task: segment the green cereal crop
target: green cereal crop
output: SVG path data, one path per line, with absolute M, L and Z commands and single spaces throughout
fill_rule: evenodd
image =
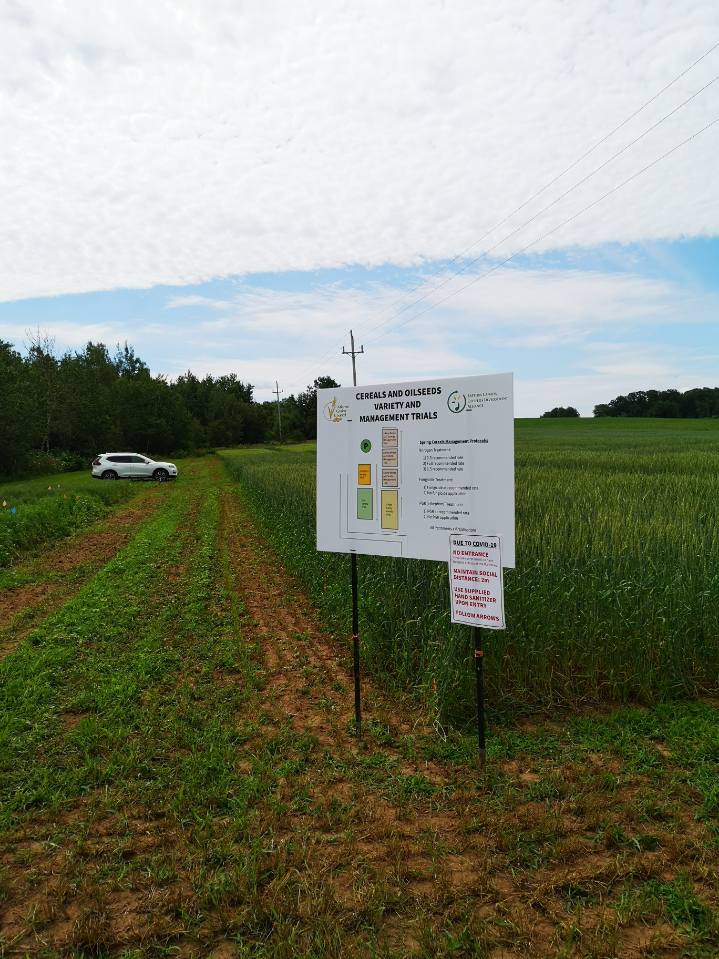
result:
M 713 421 L 629 420 L 519 421 L 516 425 L 517 568 L 505 573 L 507 630 L 486 635 L 488 681 L 494 708 L 513 710 L 607 702 L 649 702 L 718 691 L 719 680 L 719 424 Z M 450 625 L 447 569 L 442 563 L 359 557 L 363 659 L 378 675 L 435 700 L 440 717 L 458 721 L 471 715 L 473 692 L 468 629 Z M 240 483 L 266 533 L 284 562 L 300 577 L 329 626 L 345 632 L 349 627 L 349 558 L 315 551 L 315 453 L 274 450 L 223 451 L 228 470 Z

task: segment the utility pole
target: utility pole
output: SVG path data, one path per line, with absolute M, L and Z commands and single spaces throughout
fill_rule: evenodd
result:
M 276 396 L 278 419 L 279 441 L 282 442 L 281 410 L 279 397 L 281 392 L 285 392 L 279 390 L 278 382 L 276 379 L 276 387 L 275 391 L 272 391 Z
M 348 352 L 343 346 L 342 351 L 342 355 L 347 355 L 352 357 L 353 386 L 357 385 L 355 357 L 364 353 L 364 349 L 362 345 L 359 350 L 355 350 L 353 332 L 351 329 L 350 331 L 351 348 Z
M 362 733 L 360 667 L 359 625 L 358 596 L 357 557 L 353 551 L 350 555 L 351 568 L 352 616 L 353 664 L 355 711 L 355 720 L 357 736 L 361 740 Z M 347 351 L 343 346 L 341 354 L 351 356 L 352 360 L 353 386 L 357 386 L 356 365 L 355 357 L 364 353 L 363 345 L 359 350 L 355 350 L 353 331 L 350 331 L 351 350 Z

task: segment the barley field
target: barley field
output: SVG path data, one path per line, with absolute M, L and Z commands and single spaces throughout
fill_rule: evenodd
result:
M 507 630 L 486 636 L 489 695 L 494 709 L 511 712 L 614 702 L 647 703 L 717 691 L 719 683 L 719 423 L 709 420 L 694 421 L 601 419 L 569 421 L 518 420 L 516 429 L 517 568 L 505 575 Z M 362 658 L 372 671 L 432 702 L 440 722 L 468 720 L 473 711 L 469 629 L 450 624 L 447 570 L 441 563 L 360 557 Z M 223 451 L 226 466 L 247 492 L 264 531 L 286 564 L 300 577 L 328 624 L 340 632 L 349 630 L 348 557 L 315 552 L 315 455 L 306 445 L 298 448 Z

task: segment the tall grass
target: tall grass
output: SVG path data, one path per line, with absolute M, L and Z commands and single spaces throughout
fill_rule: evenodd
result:
M 0 569 L 9 566 L 23 551 L 64 537 L 82 528 L 107 512 L 109 506 L 124 500 L 137 491 L 137 486 L 126 481 L 110 483 L 90 480 L 85 470 L 80 474 L 69 474 L 65 477 L 52 476 L 0 486 Z
M 704 422 L 631 421 L 517 421 L 516 436 L 517 568 L 504 576 L 508 629 L 486 635 L 488 683 L 495 707 L 510 710 L 615 701 L 648 702 L 719 690 L 719 424 Z M 451 625 L 446 564 L 363 556 L 359 559 L 363 656 L 374 671 L 434 699 L 443 717 L 456 721 L 471 715 L 473 689 L 468 629 Z M 315 552 L 315 470 L 313 453 L 226 451 L 223 456 L 230 472 L 241 482 L 266 533 L 284 560 L 301 578 L 329 624 L 343 631 L 349 628 L 348 557 Z
M 113 483 L 102 482 L 92 477 L 89 468 L 61 474 L 56 473 L 10 481 L 0 482 L 0 504 L 4 501 L 16 505 L 23 503 L 32 503 L 42 498 L 55 498 L 58 494 L 83 493 L 105 496 L 112 495 L 107 488 L 113 486 L 123 487 L 127 485 L 123 480 Z

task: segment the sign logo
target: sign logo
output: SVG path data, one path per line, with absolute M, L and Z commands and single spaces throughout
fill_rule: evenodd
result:
M 361 451 L 364 453 L 370 452 L 372 447 L 371 441 L 368 439 L 363 439 L 360 444 Z
M 467 407 L 467 400 L 466 395 L 456 390 L 448 395 L 447 404 L 450 411 L 454 413 L 460 413 Z
M 345 405 L 339 404 L 336 397 L 325 405 L 323 410 L 325 418 L 331 422 L 338 423 L 346 420 L 347 408 Z

